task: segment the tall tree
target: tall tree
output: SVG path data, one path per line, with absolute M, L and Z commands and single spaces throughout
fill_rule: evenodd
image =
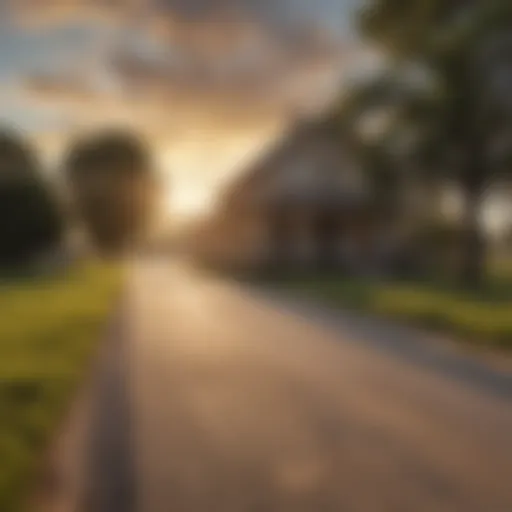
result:
M 18 136 L 9 132 L 1 132 L 0 137 L 0 265 L 21 267 L 30 263 L 44 252 L 55 248 L 63 237 L 63 221 L 57 201 L 48 185 L 44 180 L 38 159 L 30 147 Z
M 71 149 L 66 164 L 66 172 L 77 207 L 97 247 L 103 252 L 117 252 L 126 248 L 137 241 L 145 231 L 151 218 L 155 196 L 155 183 L 151 156 L 145 145 L 135 136 L 130 133 L 115 130 L 97 134 L 78 141 Z
M 505 99 L 496 94 L 496 78 L 504 76 L 503 70 L 512 68 L 511 54 L 512 43 L 507 37 L 512 27 L 512 5 L 506 0 L 467 1 L 457 0 L 370 0 L 361 16 L 362 32 L 381 47 L 391 60 L 410 70 L 422 70 L 431 85 L 429 94 L 418 97 L 419 101 L 405 102 L 406 108 L 402 109 L 403 121 L 415 127 L 418 135 L 414 150 L 418 159 L 430 163 L 430 170 L 436 168 L 450 172 L 460 185 L 465 201 L 464 227 L 465 231 L 465 256 L 462 272 L 464 283 L 477 286 L 482 280 L 485 264 L 485 235 L 481 222 L 482 198 L 495 167 L 491 161 L 489 148 L 503 126 L 496 122 L 496 112 L 501 110 L 500 102 Z

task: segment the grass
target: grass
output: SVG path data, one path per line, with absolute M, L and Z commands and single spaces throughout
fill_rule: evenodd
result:
M 327 277 L 295 278 L 287 280 L 285 286 L 297 292 L 320 298 L 332 304 L 367 312 L 439 331 L 450 333 L 461 339 L 485 346 L 512 349 L 512 265 L 509 261 L 493 264 L 489 276 L 488 285 L 482 291 L 470 293 L 452 285 L 436 283 L 404 281 L 368 280 L 345 277 Z
M 34 475 L 41 456 L 80 382 L 95 350 L 95 345 L 120 284 L 120 270 L 114 266 L 96 264 L 71 271 L 68 275 L 57 278 L 36 278 L 0 283 L 0 512 L 17 512 L 22 509 L 24 497 Z

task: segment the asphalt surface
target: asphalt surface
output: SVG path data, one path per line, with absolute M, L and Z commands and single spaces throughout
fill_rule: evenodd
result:
M 98 382 L 90 429 L 86 494 L 82 509 L 86 512 L 433 512 L 512 512 L 512 376 L 456 354 L 405 342 L 390 326 L 342 317 L 327 319 L 314 309 L 291 307 L 260 292 L 157 259 L 135 262 L 126 300 Z

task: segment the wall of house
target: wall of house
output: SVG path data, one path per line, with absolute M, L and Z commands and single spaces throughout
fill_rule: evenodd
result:
M 254 268 L 260 265 L 267 258 L 268 246 L 268 225 L 260 214 L 256 212 L 239 212 L 224 215 L 220 218 L 213 218 L 203 227 L 200 234 L 196 235 L 191 251 L 193 256 L 209 264 L 236 269 L 241 268 Z
M 318 219 L 324 206 L 322 194 L 327 190 L 339 195 L 338 206 L 350 208 L 345 202 L 356 196 L 365 188 L 357 169 L 347 157 L 338 141 L 313 132 L 285 146 L 287 150 L 277 158 L 270 158 L 271 168 L 266 165 L 256 170 L 255 178 L 248 181 L 249 185 L 236 188 L 228 203 L 224 205 L 221 217 L 215 221 L 202 241 L 202 249 L 204 256 L 228 266 L 253 268 L 262 266 L 272 262 L 300 268 L 316 268 L 322 256 Z M 370 251 L 364 230 L 358 223 L 357 215 L 354 211 L 353 218 L 340 218 L 332 231 L 332 239 L 326 244 L 332 252 L 332 260 L 342 266 L 362 266 L 366 254 Z M 290 202 L 295 205 L 286 219 L 276 217 L 276 207 L 285 206 Z

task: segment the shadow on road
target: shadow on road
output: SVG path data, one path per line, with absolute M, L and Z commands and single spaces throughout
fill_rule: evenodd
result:
M 391 358 L 398 359 L 442 376 L 459 382 L 507 401 L 512 401 L 512 373 L 509 368 L 500 368 L 482 361 L 461 349 L 454 350 L 445 343 L 436 343 L 433 335 L 412 327 L 400 325 L 390 321 L 350 311 L 336 309 L 316 303 L 305 298 L 289 297 L 273 291 L 252 288 L 251 292 L 277 309 L 285 313 L 297 315 L 301 318 L 321 324 L 342 334 L 341 338 L 347 343 L 355 343 L 360 346 L 365 346 L 372 350 L 376 350 Z

